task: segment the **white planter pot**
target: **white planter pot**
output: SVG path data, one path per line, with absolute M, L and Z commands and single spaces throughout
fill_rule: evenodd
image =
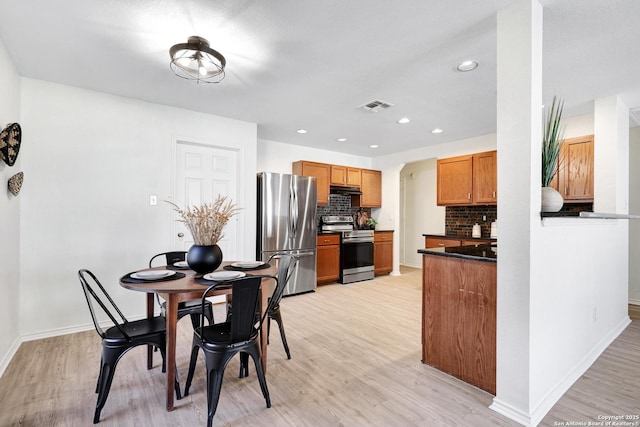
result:
M 542 187 L 541 196 L 541 212 L 558 212 L 562 208 L 564 201 L 562 195 L 558 191 L 551 187 Z

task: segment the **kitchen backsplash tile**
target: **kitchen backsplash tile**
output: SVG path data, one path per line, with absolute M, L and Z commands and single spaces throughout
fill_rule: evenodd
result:
M 481 227 L 481 237 L 490 237 L 491 222 L 497 220 L 497 206 L 446 206 L 445 222 L 445 234 L 455 236 L 468 237 L 472 237 L 472 227 L 477 222 Z M 560 211 L 567 212 L 593 211 L 593 203 L 565 203 Z M 483 216 L 486 216 L 486 220 L 483 220 Z
M 491 229 L 491 223 L 497 219 L 497 206 L 447 206 L 445 216 L 445 234 L 448 235 L 464 237 L 472 237 L 472 228 L 475 223 L 479 224 L 481 228 L 481 236 L 489 238 Z M 486 216 L 486 220 L 483 220 L 483 216 Z
M 320 225 L 320 217 L 327 215 L 348 215 L 352 216 L 358 212 L 360 208 L 351 206 L 351 196 L 336 194 L 329 194 L 329 203 L 325 206 L 317 206 L 317 214 L 316 216 L 317 224 Z M 363 211 L 368 213 L 371 217 L 371 208 L 362 208 Z

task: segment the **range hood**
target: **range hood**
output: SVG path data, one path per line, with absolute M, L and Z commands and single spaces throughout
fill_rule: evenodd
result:
M 359 187 L 345 186 L 331 185 L 330 188 L 330 194 L 351 195 L 361 195 L 362 193 Z

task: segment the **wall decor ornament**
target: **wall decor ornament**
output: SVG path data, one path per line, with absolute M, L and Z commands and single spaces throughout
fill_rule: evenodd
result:
M 23 183 L 23 179 L 24 175 L 23 172 L 18 172 L 9 179 L 8 184 L 8 188 L 11 193 L 14 196 L 18 196 L 19 193 L 21 189 L 21 187 Z
M 9 123 L 0 133 L 0 159 L 4 161 L 9 166 L 13 166 L 17 158 L 21 143 L 21 126 L 17 123 Z

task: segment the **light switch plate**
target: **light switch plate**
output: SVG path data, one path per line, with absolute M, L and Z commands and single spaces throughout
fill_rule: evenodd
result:
M 157 205 L 157 196 L 155 195 L 150 195 L 149 199 L 149 203 L 152 207 L 153 206 Z

